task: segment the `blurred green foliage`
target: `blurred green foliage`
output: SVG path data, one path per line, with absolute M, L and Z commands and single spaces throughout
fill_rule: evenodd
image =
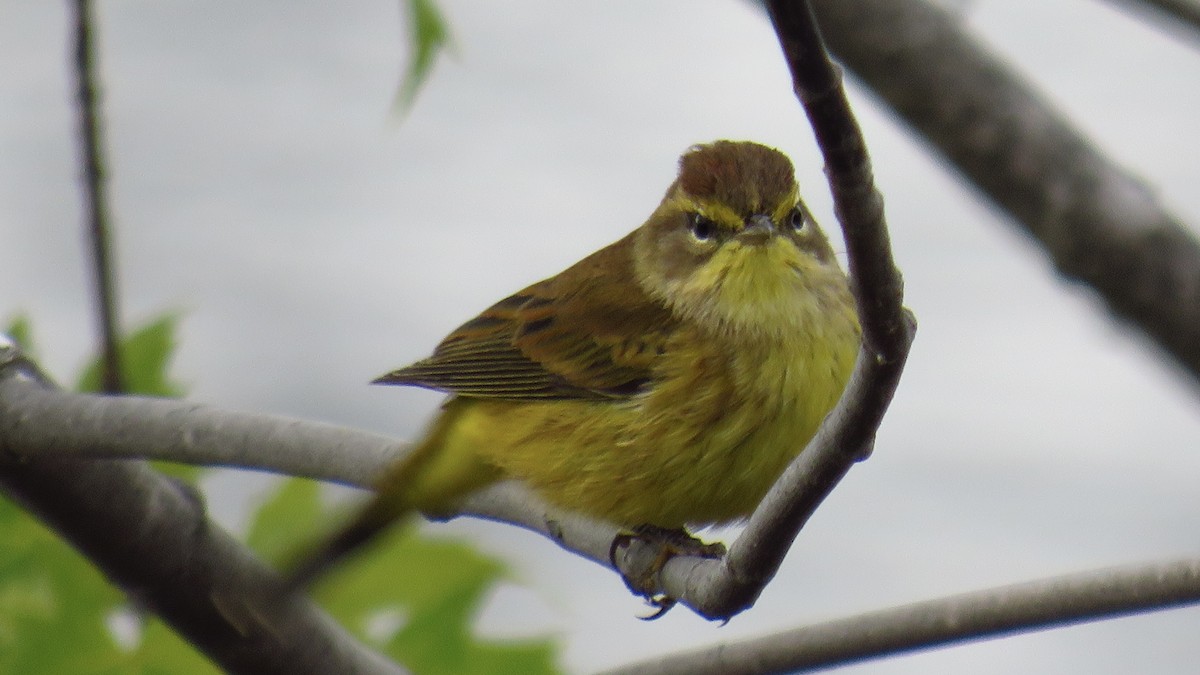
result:
M 370 553 L 332 571 L 313 593 L 327 611 L 363 640 L 419 674 L 531 674 L 554 673 L 555 647 L 550 640 L 484 641 L 472 634 L 473 619 L 490 589 L 509 575 L 502 562 L 486 557 L 465 543 L 421 537 L 412 520 L 386 537 Z M 310 539 L 316 523 L 320 532 L 334 525 L 321 508 L 316 482 L 291 477 L 263 504 L 248 534 L 247 543 L 264 558 L 277 564 L 287 562 L 290 555 L 297 553 L 296 544 Z M 402 617 L 397 626 L 379 631 L 389 615 Z
M 4 332 L 7 335 L 12 338 L 27 356 L 34 357 L 32 350 L 32 343 L 31 326 L 27 316 L 19 315 L 9 320 Z
M 99 572 L 58 537 L 8 500 L 0 498 L 0 623 L 0 673 L 45 674 L 208 674 L 220 671 L 161 622 L 131 612 L 122 593 L 108 584 Z M 556 648 L 551 640 L 482 641 L 471 631 L 475 615 L 490 589 L 508 577 L 504 564 L 482 555 L 467 544 L 421 537 L 411 523 L 368 554 L 329 575 L 316 593 L 318 601 L 336 618 L 365 641 L 418 674 L 555 673 Z M 292 478 L 283 480 L 252 516 L 246 542 L 267 561 L 281 562 L 309 541 L 313 531 L 332 527 L 332 518 L 320 504 L 318 483 Z M 123 373 L 132 393 L 143 395 L 178 395 L 182 388 L 167 376 L 179 318 L 169 313 L 133 331 L 120 345 Z M 27 350 L 31 341 L 31 325 L 25 318 L 13 319 L 5 331 Z M 77 382 L 82 390 L 96 389 L 99 363 L 91 362 Z M 123 642 L 109 626 L 116 616 L 124 616 L 132 628 Z M 195 475 L 197 468 L 168 465 L 174 474 Z
M 407 0 L 409 40 L 411 51 L 408 67 L 396 96 L 395 107 L 400 113 L 405 113 L 411 108 L 421 87 L 428 78 L 438 56 L 446 47 L 450 39 L 448 26 L 433 0 Z
M 161 397 L 180 397 L 183 393 L 183 386 L 171 380 L 168 373 L 171 357 L 176 345 L 176 335 L 179 318 L 175 313 L 167 313 L 134 330 L 120 341 L 119 350 L 125 394 Z M 97 356 L 84 369 L 77 381 L 75 390 L 82 392 L 99 392 L 103 362 Z
M 141 617 L 130 610 L 123 594 L 107 583 L 101 573 L 48 529 L 5 498 L 0 500 L 0 596 L 0 673 L 157 674 L 178 673 L 182 675 L 220 673 L 218 669 L 160 622 L 148 622 L 140 632 Z M 164 315 L 133 331 L 119 344 L 125 380 L 132 393 L 146 395 L 178 395 L 180 387 L 170 382 L 167 373 L 178 320 L 175 315 Z M 28 353 L 32 353 L 32 327 L 27 317 L 16 317 L 4 329 Z M 133 634 L 132 644 L 121 646 L 108 623 L 121 614 L 129 618 Z M 81 391 L 96 390 L 100 370 L 98 358 L 87 365 L 77 383 Z M 196 476 L 197 468 L 168 464 L 176 475 Z
M 0 673 L 107 675 L 186 675 L 219 673 L 218 669 L 163 623 L 132 610 L 123 594 L 106 582 L 101 573 L 52 532 L 7 499 L 0 500 Z M 504 565 L 463 543 L 423 538 L 411 522 L 365 556 L 329 575 L 316 593 L 317 600 L 336 618 L 369 644 L 419 674 L 555 674 L 556 644 L 546 638 L 514 641 L 480 640 L 472 631 L 473 619 L 490 590 L 509 575 Z M 310 538 L 317 524 L 332 527 L 331 518 L 321 506 L 317 483 L 291 477 L 282 481 L 252 516 L 246 542 L 267 561 L 282 562 Z M 130 332 L 118 345 L 126 394 L 162 397 L 181 397 L 185 388 L 169 376 L 170 360 L 177 343 L 179 315 L 169 312 Z M 395 103 L 401 111 L 408 111 L 450 37 L 447 25 L 433 0 L 407 0 L 412 55 Z M 35 355 L 31 323 L 25 316 L 12 318 L 4 330 L 29 356 Z M 98 357 L 87 364 L 76 383 L 78 392 L 98 392 L 102 365 Z M 202 468 L 155 462 L 165 473 L 195 481 Z

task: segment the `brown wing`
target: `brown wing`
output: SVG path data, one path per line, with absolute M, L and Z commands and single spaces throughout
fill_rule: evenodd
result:
M 621 398 L 635 395 L 651 378 L 654 360 L 663 352 L 666 339 L 676 322 L 667 309 L 646 295 L 635 281 L 630 236 L 582 260 L 567 271 L 533 285 L 493 305 L 444 339 L 432 356 L 379 378 L 376 383 L 414 385 L 451 392 L 463 396 L 517 400 L 583 398 Z

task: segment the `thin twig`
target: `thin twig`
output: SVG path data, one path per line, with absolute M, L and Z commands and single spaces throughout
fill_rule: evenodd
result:
M 606 671 L 606 675 L 753 675 L 804 672 L 957 642 L 980 639 L 1200 603 L 1200 557 L 1174 561 L 1131 565 L 1068 575 L 973 592 L 876 611 L 777 633 L 766 637 L 711 646 L 687 652 L 665 655 Z
M 93 52 L 91 0 L 75 0 L 75 58 L 79 112 L 79 128 L 83 159 L 83 187 L 88 225 L 87 230 L 91 250 L 101 355 L 101 391 L 118 394 L 124 390 L 119 349 L 119 318 L 114 269 L 112 258 L 103 151 L 103 144 Z

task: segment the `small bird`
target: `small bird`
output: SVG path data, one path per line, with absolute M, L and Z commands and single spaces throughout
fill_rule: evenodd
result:
M 640 528 L 667 530 L 732 522 L 748 516 L 787 465 L 800 452 L 839 397 L 849 377 L 860 342 L 860 327 L 848 283 L 826 238 L 801 200 L 790 160 L 779 151 L 751 142 L 720 141 L 691 147 L 679 160 L 679 174 L 646 222 L 630 234 L 559 273 L 499 301 L 449 334 L 429 357 L 380 377 L 375 383 L 426 387 L 451 394 L 423 437 L 404 458 L 381 474 L 375 497 L 353 521 L 291 571 L 291 586 L 302 586 L 399 517 L 417 511 L 433 515 L 451 512 L 459 499 L 491 483 L 514 478 L 552 504 L 638 532 Z

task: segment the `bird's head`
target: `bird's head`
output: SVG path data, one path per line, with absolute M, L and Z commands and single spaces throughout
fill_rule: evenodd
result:
M 803 325 L 806 315 L 827 303 L 844 302 L 848 296 L 846 281 L 828 241 L 801 200 L 791 161 L 778 151 L 756 143 L 721 141 L 691 147 L 680 159 L 679 175 L 654 213 L 635 236 L 635 260 L 638 276 L 645 289 L 682 317 L 718 330 L 780 335 Z

